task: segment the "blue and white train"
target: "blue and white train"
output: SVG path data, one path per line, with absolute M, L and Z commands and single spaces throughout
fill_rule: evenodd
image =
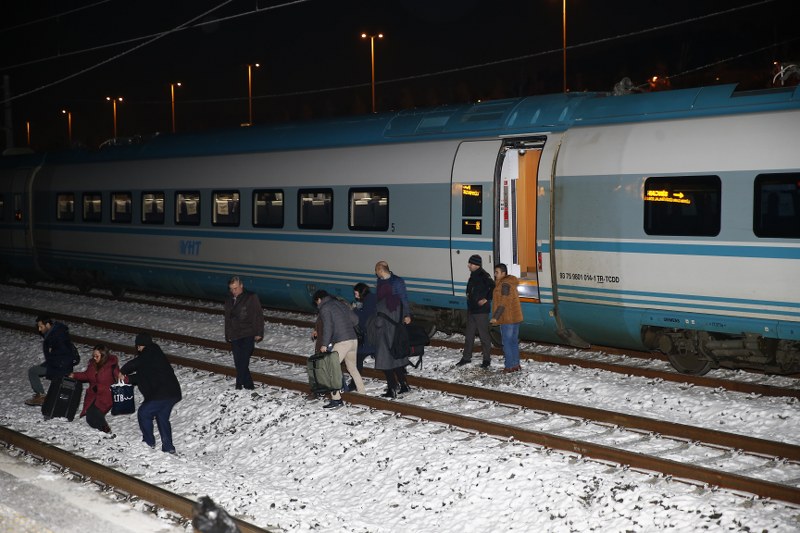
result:
M 733 85 L 620 96 L 592 93 L 548 95 L 308 123 L 245 128 L 226 132 L 157 136 L 142 144 L 97 150 L 0 158 L 0 263 L 6 276 L 69 281 L 84 289 L 106 287 L 118 294 L 128 288 L 202 297 L 221 297 L 232 274 L 241 275 L 266 305 L 311 311 L 310 294 L 320 287 L 349 299 L 356 282 L 374 282 L 374 263 L 383 259 L 406 281 L 416 318 L 447 332 L 463 327 L 468 256 L 480 253 L 486 266 L 502 262 L 521 279 L 525 338 L 580 346 L 599 345 L 665 352 L 678 370 L 700 375 L 717 366 L 761 368 L 774 373 L 800 372 L 800 88 L 737 93 Z

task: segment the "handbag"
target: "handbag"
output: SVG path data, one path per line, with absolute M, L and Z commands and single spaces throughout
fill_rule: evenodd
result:
M 112 415 L 132 414 L 136 410 L 134 394 L 134 385 L 120 381 L 111 385 L 112 397 L 113 402 L 111 412 Z

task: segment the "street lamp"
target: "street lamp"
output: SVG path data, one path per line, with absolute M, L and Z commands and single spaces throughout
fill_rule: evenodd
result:
M 247 64 L 248 74 L 248 91 L 249 115 L 248 126 L 253 125 L 252 97 L 252 69 L 253 67 L 257 68 L 261 66 L 258 62 L 254 64 Z
M 117 136 L 117 101 L 122 102 L 124 98 L 120 97 L 115 98 L 107 97 L 106 98 L 107 101 L 111 101 L 113 106 L 113 137 L 116 138 Z
M 371 82 L 372 104 L 372 112 L 375 113 L 376 111 L 375 86 L 375 63 L 374 42 L 375 38 L 381 39 L 385 36 L 381 33 L 374 35 L 369 35 L 365 33 L 361 34 L 362 39 L 369 38 L 371 47 Z
M 65 109 L 62 109 L 61 113 L 67 115 L 68 127 L 68 142 L 71 147 L 72 143 L 72 117 L 71 112 Z
M 170 83 L 171 99 L 171 106 L 172 128 L 172 133 L 176 132 L 175 106 L 175 87 L 181 87 L 182 85 L 180 81 L 175 83 Z
M 563 90 L 565 94 L 567 91 L 566 66 L 566 0 L 562 0 L 562 35 L 563 57 Z

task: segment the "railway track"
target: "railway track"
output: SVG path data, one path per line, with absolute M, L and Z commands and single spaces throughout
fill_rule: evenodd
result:
M 605 371 L 619 374 L 677 383 L 684 383 L 697 386 L 765 396 L 780 396 L 800 398 L 800 388 L 778 387 L 766 384 L 707 376 L 697 376 L 680 374 L 671 369 L 664 370 L 650 366 L 637 366 L 597 360 L 527 351 L 522 350 L 520 354 L 521 359 L 553 364 Z M 180 303 L 150 296 L 143 298 L 124 297 L 120 298 L 109 295 L 93 294 L 89 297 L 132 303 L 157 306 L 171 309 L 215 315 L 223 315 L 220 304 L 205 305 L 199 299 L 197 304 Z M 312 328 L 313 324 L 311 319 L 307 320 L 292 318 L 269 316 L 265 320 L 273 323 Z M 640 352 L 630 353 L 603 347 L 597 347 L 597 352 L 611 352 L 628 357 L 654 359 L 653 355 Z M 432 339 L 431 345 L 455 349 L 463 349 L 463 345 L 452 341 Z M 66 294 L 78 295 L 78 291 L 61 288 L 48 288 L 44 289 Z M 24 310 L 22 307 L 0 305 L 0 309 L 15 310 Z M 492 347 L 492 355 L 502 356 L 502 350 Z
M 483 433 L 561 450 L 584 457 L 705 485 L 730 489 L 800 505 L 800 447 L 793 445 L 609 411 L 572 405 L 500 391 L 411 376 L 408 381 L 415 389 L 413 402 L 387 400 L 379 397 L 349 393 L 343 395 L 349 403 L 399 414 L 419 420 L 448 424 L 470 432 Z M 303 392 L 308 390 L 305 368 L 306 357 L 257 348 L 256 355 L 274 362 L 269 373 L 253 372 L 254 379 L 263 384 Z M 190 344 L 227 352 L 228 346 L 222 342 L 151 330 L 153 337 L 184 344 Z M 231 376 L 236 372 L 231 367 L 201 360 L 170 355 L 173 364 Z M 85 323 L 96 327 L 131 333 L 143 329 L 59 314 L 62 319 Z M 132 354 L 132 346 L 103 341 L 115 350 Z M 31 332 L 30 326 L 2 321 L 1 326 Z M 75 341 L 94 345 L 101 340 L 73 335 Z M 365 369 L 365 377 L 380 377 L 377 371 Z
M 113 491 L 127 501 L 142 500 L 158 508 L 165 509 L 182 517 L 187 525 L 191 523 L 195 501 L 88 459 L 30 437 L 0 425 L 0 441 L 8 447 L 15 448 L 44 461 L 57 465 L 62 472 L 68 472 L 81 481 L 90 481 L 98 485 L 105 491 Z M 270 531 L 238 518 L 232 517 L 242 533 L 270 533 Z

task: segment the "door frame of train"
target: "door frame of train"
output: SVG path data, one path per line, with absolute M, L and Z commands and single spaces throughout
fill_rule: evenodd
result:
M 494 177 L 498 155 L 502 144 L 500 140 L 463 141 L 459 144 L 454 159 L 451 176 L 450 221 L 450 261 L 453 296 L 464 296 L 469 272 L 467 265 L 469 257 L 473 254 L 478 254 L 482 257 L 484 268 L 491 272 L 494 261 Z M 480 215 L 465 214 L 464 195 L 480 199 Z
M 495 175 L 495 229 L 494 233 L 495 255 L 499 262 L 507 265 L 508 273 L 517 277 L 520 281 L 519 290 L 521 300 L 525 302 L 540 303 L 539 282 L 539 273 L 542 268 L 542 256 L 537 243 L 537 221 L 539 184 L 538 180 L 539 168 L 542 158 L 546 137 L 530 137 L 505 140 L 498 157 Z

